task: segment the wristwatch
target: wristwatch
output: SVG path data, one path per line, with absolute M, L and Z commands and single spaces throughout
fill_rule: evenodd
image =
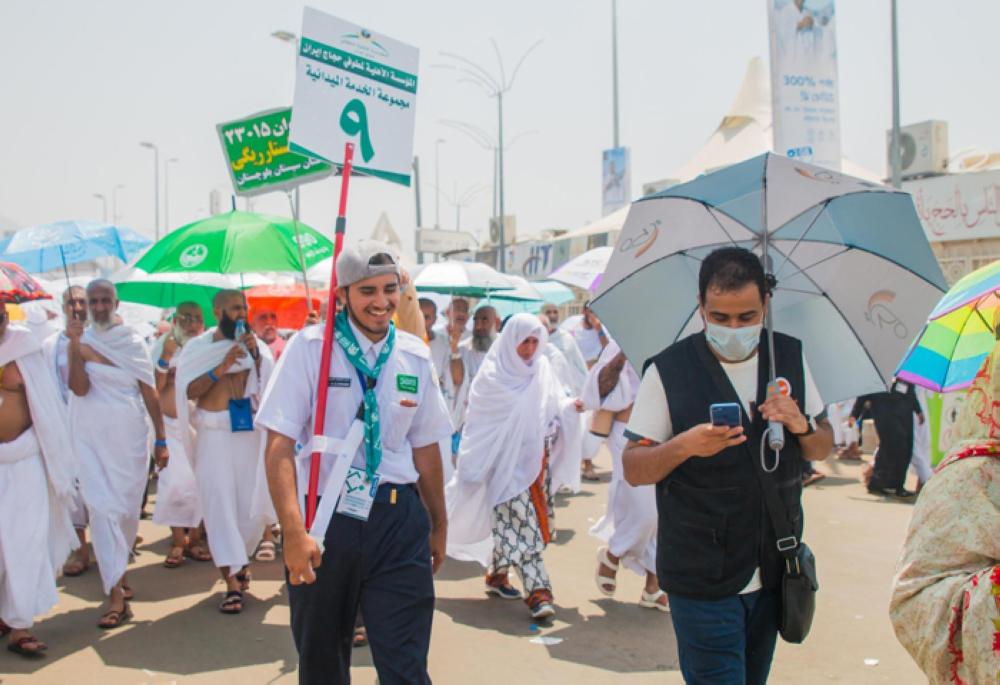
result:
M 459 361 L 463 358 L 460 352 L 454 352 L 450 354 L 450 357 L 451 361 Z
M 816 432 L 816 423 L 814 419 L 806 413 L 804 416 L 807 423 L 807 427 L 806 431 L 799 433 L 793 433 L 791 434 L 797 437 L 803 437 L 811 435 Z

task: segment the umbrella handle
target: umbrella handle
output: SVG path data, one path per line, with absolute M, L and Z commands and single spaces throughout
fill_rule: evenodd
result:
M 334 337 L 334 321 L 336 314 L 336 298 L 337 282 L 336 263 L 342 249 L 346 226 L 346 211 L 354 148 L 354 144 L 349 142 L 345 144 L 342 172 L 342 179 L 338 213 L 335 229 L 334 257 L 332 261 L 327 313 L 322 350 L 319 377 L 317 381 L 317 401 L 313 435 L 323 435 L 325 430 L 325 419 L 328 394 L 328 381 Z M 311 453 L 307 496 L 305 525 L 308 532 L 311 528 L 316 514 L 321 459 L 318 450 Z M 333 307 L 333 312 L 328 308 Z

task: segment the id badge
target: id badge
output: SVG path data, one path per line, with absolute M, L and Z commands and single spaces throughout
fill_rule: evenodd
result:
M 245 432 L 254 430 L 254 423 L 251 402 L 250 398 L 241 398 L 239 399 L 230 399 L 228 406 L 232 432 Z
M 351 467 L 348 471 L 336 508 L 336 512 L 363 521 L 368 520 L 377 490 L 380 476 L 376 474 L 369 482 L 366 471 Z

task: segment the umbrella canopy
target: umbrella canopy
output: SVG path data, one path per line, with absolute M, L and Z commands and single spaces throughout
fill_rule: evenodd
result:
M 606 246 L 590 250 L 568 262 L 550 275 L 549 279 L 594 292 L 600 285 L 603 274 L 614 251 L 614 247 Z
M 109 279 L 116 284 L 119 300 L 162 308 L 170 308 L 189 301 L 197 303 L 202 309 L 206 326 L 215 325 L 216 321 L 212 309 L 212 300 L 216 293 L 223 289 L 242 289 L 269 283 L 268 278 L 258 274 L 219 274 L 198 272 L 178 273 L 148 273 L 137 267 L 120 270 Z
M 945 283 L 908 194 L 773 154 L 765 154 L 634 202 L 592 307 L 637 368 L 659 351 L 703 326 L 698 313 L 698 274 L 701 260 L 718 247 L 736 245 L 762 254 L 765 235 L 768 243 L 767 269 L 779 281 L 771 302 L 774 329 L 799 338 L 822 398 L 829 403 L 885 389 L 901 356 L 944 290 Z
M 311 307 L 306 306 L 307 293 L 305 288 L 300 284 L 290 286 L 278 285 L 261 285 L 251 288 L 246 292 L 250 313 L 251 321 L 257 312 L 264 311 L 273 311 L 277 316 L 276 327 L 284 329 L 301 329 L 309 311 L 320 311 L 321 299 L 318 292 L 314 290 L 310 291 Z
M 89 261 L 102 257 L 115 257 L 126 263 L 153 242 L 131 229 L 87 221 L 62 221 L 23 229 L 16 232 L 6 246 L 3 258 L 18 264 L 28 271 L 36 273 L 59 269 L 71 264 Z
M 46 292 L 38 282 L 22 269 L 19 265 L 7 262 L 0 262 L 0 300 L 7 304 L 17 304 L 44 299 L 51 299 L 51 295 Z
M 442 261 L 420 267 L 415 273 L 413 281 L 418 291 L 434 292 L 456 296 L 482 298 L 499 291 L 514 290 L 517 286 L 509 277 L 482 263 L 454 261 Z
M 172 231 L 154 245 L 134 265 L 149 274 L 157 273 L 178 272 L 241 273 L 275 271 L 300 272 L 299 244 L 300 242 L 306 269 L 333 255 L 332 242 L 314 229 L 300 222 L 296 225 L 292 219 L 247 212 L 234 211 L 197 221 Z
M 1000 261 L 996 261 L 965 276 L 954 285 L 935 307 L 926 324 L 896 371 L 898 377 L 934 391 L 948 392 L 964 388 L 971 384 L 987 356 L 997 343 L 996 331 L 1000 314 Z

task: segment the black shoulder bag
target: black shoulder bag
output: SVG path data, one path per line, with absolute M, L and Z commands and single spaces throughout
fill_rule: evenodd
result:
M 783 502 L 778 494 L 776 483 L 771 475 L 764 472 L 758 463 L 756 470 L 766 505 L 777 539 L 777 549 L 784 562 L 781 584 L 781 607 L 779 629 L 782 638 L 788 643 L 801 644 L 809 634 L 815 611 L 815 598 L 818 587 L 815 558 L 810 548 L 797 538 Z

